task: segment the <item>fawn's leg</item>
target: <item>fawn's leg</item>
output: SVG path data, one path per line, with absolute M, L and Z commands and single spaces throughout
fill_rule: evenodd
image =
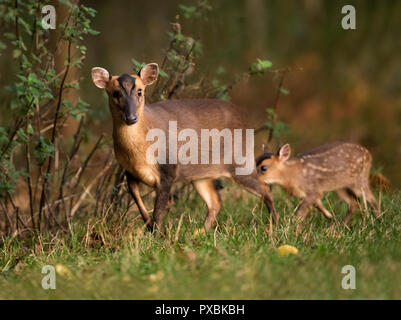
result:
M 298 223 L 296 227 L 296 233 L 297 237 L 300 234 L 304 227 L 304 223 L 302 222 L 306 217 L 308 214 L 310 210 L 311 205 L 317 200 L 309 198 L 308 198 L 304 198 L 306 199 L 303 199 L 298 208 L 295 214 L 295 219 Z
M 375 198 L 371 192 L 369 186 L 365 183 L 363 186 L 359 187 L 353 187 L 349 189 L 357 196 L 355 197 L 362 197 L 363 202 L 366 213 L 368 210 L 368 203 L 372 208 L 375 215 L 376 216 L 380 215 L 379 214 L 379 209 Z
M 341 198 L 347 203 L 348 207 L 348 212 L 347 216 L 344 221 L 345 225 L 349 225 L 351 219 L 355 213 L 358 207 L 357 197 L 353 194 L 351 190 L 345 189 L 341 189 L 336 191 L 339 197 Z
M 376 217 L 377 217 L 380 215 L 380 211 L 379 206 L 377 202 L 375 197 L 371 191 L 369 185 L 367 184 L 365 184 L 364 190 L 366 197 L 366 199 L 368 203 Z
M 303 220 L 307 215 L 309 213 L 310 207 L 315 201 L 311 201 L 310 199 L 306 198 L 304 199 L 303 199 L 297 210 L 295 214 L 295 219 L 298 220 Z
M 366 200 L 377 218 L 380 214 L 380 209 L 375 197 L 372 192 L 370 188 L 369 175 L 370 177 L 370 169 L 371 165 L 369 165 L 366 169 L 364 173 L 363 178 L 362 191 L 366 198 Z
M 320 199 L 319 199 L 315 201 L 315 204 L 318 209 L 322 212 L 327 219 L 331 219 L 332 217 L 331 213 L 324 207 Z

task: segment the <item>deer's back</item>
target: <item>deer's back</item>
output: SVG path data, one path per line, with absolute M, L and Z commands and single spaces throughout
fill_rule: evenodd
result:
M 237 106 L 229 102 L 213 99 L 180 99 L 176 100 L 167 100 L 154 103 L 145 107 L 146 115 L 151 116 L 152 127 L 168 130 L 168 121 L 177 121 L 178 129 L 190 128 L 196 131 L 203 129 L 223 129 L 221 128 L 238 129 L 245 128 L 247 125 L 246 121 L 239 111 Z
M 306 184 L 309 184 L 311 188 L 317 188 L 326 191 L 332 190 L 353 185 L 357 183 L 362 183 L 369 172 L 372 158 L 368 150 L 358 144 L 337 142 L 337 143 L 328 144 L 306 152 L 299 154 L 295 157 L 301 165 Z

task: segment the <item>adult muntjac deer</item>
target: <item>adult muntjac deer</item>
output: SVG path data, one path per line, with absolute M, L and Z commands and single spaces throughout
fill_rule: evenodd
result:
M 276 214 L 268 186 L 260 186 L 258 182 L 253 151 L 253 130 L 250 147 L 243 135 L 239 136 L 239 132 L 247 128 L 244 120 L 233 104 L 219 100 L 205 99 L 189 99 L 161 101 L 150 105 L 145 105 L 145 88 L 156 81 L 158 74 L 158 65 L 153 62 L 144 66 L 137 75 L 111 76 L 107 70 L 98 67 L 92 68 L 92 78 L 95 85 L 106 90 L 109 98 L 109 105 L 113 121 L 113 136 L 115 156 L 120 164 L 125 170 L 129 190 L 148 228 L 160 227 L 173 183 L 179 181 L 192 184 L 208 207 L 208 211 L 205 223 L 206 230 L 212 226 L 221 207 L 219 195 L 214 187 L 213 179 L 220 177 L 228 177 L 244 188 L 262 198 L 273 218 L 273 222 L 277 223 Z M 137 185 L 141 182 L 153 188 L 157 191 L 152 220 L 142 201 Z M 220 143 L 220 138 L 224 138 L 224 148 L 219 148 L 217 156 L 210 153 L 210 141 L 193 144 L 199 138 L 208 134 L 212 139 L 212 152 L 216 150 L 215 146 Z M 238 163 L 229 160 L 240 158 L 246 148 L 246 159 L 252 161 L 244 164 L 247 168 L 240 172 Z M 151 158 L 149 152 L 154 146 L 155 136 L 157 136 L 160 147 Z M 187 161 L 177 161 L 177 150 L 180 146 L 179 158 Z M 169 142 L 163 145 L 163 134 Z M 194 161 L 188 161 L 187 150 L 191 153 L 190 158 Z M 168 154 L 168 162 L 163 160 Z M 247 160 L 242 159 L 242 165 Z
M 375 215 L 379 216 L 379 207 L 369 185 L 369 174 L 371 166 L 372 157 L 368 150 L 358 144 L 338 142 L 324 145 L 309 151 L 300 154 L 290 159 L 291 148 L 288 144 L 281 147 L 277 155 L 266 153 L 257 159 L 257 169 L 261 184 L 278 184 L 282 186 L 290 193 L 303 199 L 296 212 L 296 218 L 301 219 L 307 215 L 311 205 L 315 205 L 328 219 L 332 217 L 329 211 L 325 208 L 320 200 L 324 192 L 335 191 L 348 205 L 348 214 L 345 220 L 345 225 L 349 223 L 357 208 L 357 197 L 362 197 L 366 209 L 368 203 L 372 208 Z

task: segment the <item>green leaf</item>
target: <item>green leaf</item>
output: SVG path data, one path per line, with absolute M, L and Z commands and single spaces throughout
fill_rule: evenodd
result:
M 71 8 L 73 4 L 70 2 L 66 0 L 58 0 L 59 2 L 60 3 L 66 5 Z
M 263 74 L 264 74 L 265 71 L 272 66 L 272 64 L 269 60 L 265 60 L 257 59 L 258 60 L 250 65 L 249 70 L 250 75 Z
M 40 136 L 39 140 L 36 145 L 34 150 L 34 154 L 37 160 L 38 164 L 38 165 L 42 165 L 48 157 L 53 157 L 53 153 L 55 150 L 55 148 L 49 139 L 42 136 Z
M 27 129 L 27 134 L 32 135 L 34 134 L 34 130 L 31 124 L 28 124 Z
M 161 69 L 159 69 L 159 75 L 162 77 L 166 77 L 167 79 L 168 75 L 165 71 L 164 71 Z
M 87 32 L 92 35 L 96 35 L 100 34 L 100 32 L 92 29 L 88 29 Z
M 136 73 L 140 71 L 142 68 L 142 67 L 146 65 L 146 63 L 142 62 L 142 63 L 136 60 L 137 59 L 133 59 L 131 60 L 134 65 L 134 72 L 136 72 Z
M 26 143 L 28 140 L 28 138 L 25 132 L 21 127 L 17 132 L 18 137 L 20 141 Z
M 66 100 L 65 99 L 62 103 L 63 106 L 70 110 L 74 110 L 72 109 L 74 108 L 72 103 L 70 101 Z
M 272 66 L 272 62 L 271 62 L 268 60 L 263 60 L 257 59 L 257 60 L 259 64 L 264 70 L 271 67 Z
M 280 88 L 280 92 L 285 95 L 287 95 L 291 92 L 289 90 L 284 88 Z
M 270 108 L 266 108 L 266 113 L 267 111 L 268 115 L 274 116 L 275 114 L 275 113 L 274 109 Z

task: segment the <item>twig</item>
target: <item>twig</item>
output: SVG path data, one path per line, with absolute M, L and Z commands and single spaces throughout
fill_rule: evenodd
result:
M 72 209 L 69 216 L 69 223 L 74 216 L 76 212 L 79 208 L 82 202 L 90 192 L 90 191 L 93 186 L 102 175 L 108 170 L 112 163 L 112 161 L 109 161 L 107 165 L 103 168 L 88 186 L 88 188 L 87 186 L 77 202 Z
M 34 216 L 33 211 L 34 213 L 34 207 L 32 189 L 31 171 L 30 164 L 31 160 L 30 157 L 29 142 L 29 138 L 28 136 L 28 140 L 26 143 L 26 157 L 27 177 L 27 181 L 29 198 L 29 202 L 30 212 L 33 229 L 35 229 L 35 223 Z
M 62 79 L 60 86 L 59 93 L 59 97 L 54 118 L 51 139 L 52 144 L 54 144 L 56 133 L 58 117 L 59 112 L 61 107 L 62 99 L 62 95 L 64 87 L 65 82 L 70 68 L 71 62 L 71 46 L 72 42 L 70 39 L 68 42 L 67 59 L 67 63 L 66 70 Z M 40 200 L 39 215 L 39 219 L 41 219 L 42 210 L 45 202 L 46 192 L 49 177 L 52 163 L 52 157 L 49 157 L 48 164 L 46 172 L 46 176 L 44 178 L 42 187 L 42 191 Z
M 276 94 L 275 100 L 273 105 L 273 109 L 275 115 L 277 110 L 277 109 L 283 83 L 285 75 L 289 71 L 288 69 L 284 69 L 281 73 L 280 83 L 279 84 Z M 275 117 L 272 121 L 273 122 L 271 128 L 269 128 L 269 132 L 268 136 L 267 145 L 269 145 L 273 137 L 274 123 L 275 125 L 276 119 Z
M 58 200 L 62 200 L 64 199 L 63 190 L 64 192 L 64 187 L 69 166 L 70 163 L 72 159 L 78 151 L 81 141 L 81 134 L 80 136 L 82 126 L 84 121 L 84 117 L 82 117 L 76 132 L 74 136 L 74 142 L 71 148 L 70 153 L 66 160 L 59 188 L 59 195 Z M 58 205 L 55 207 L 55 211 L 56 217 L 58 214 L 58 210 L 59 206 Z M 61 202 L 64 204 L 64 201 Z M 65 204 L 64 207 L 65 209 Z
M 101 143 L 105 136 L 104 134 L 101 134 L 95 145 L 85 160 L 82 166 L 82 170 L 81 170 L 76 182 L 72 190 L 74 191 L 77 186 L 78 186 L 81 179 L 85 170 L 86 169 L 89 162 L 92 157 L 97 149 L 98 149 Z

